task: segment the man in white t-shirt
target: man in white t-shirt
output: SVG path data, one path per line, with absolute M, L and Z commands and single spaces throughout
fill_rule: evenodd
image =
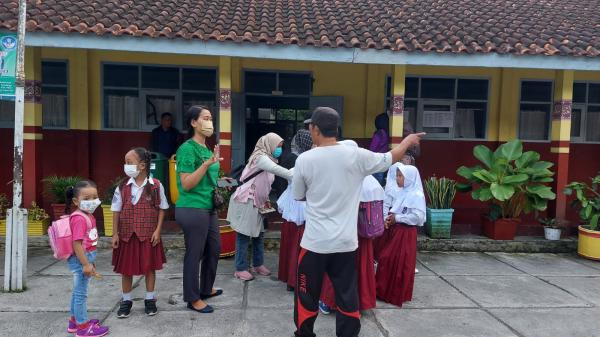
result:
M 324 272 L 328 274 L 333 284 L 336 295 L 337 314 L 336 335 L 340 337 L 357 337 L 360 331 L 360 314 L 358 310 L 357 276 L 355 260 L 358 245 L 357 222 L 360 193 L 363 179 L 373 173 L 386 171 L 392 164 L 400 160 L 408 148 L 417 144 L 423 134 L 414 134 L 405 138 L 400 145 L 387 153 L 375 153 L 365 149 L 339 145 L 336 138 L 340 117 L 333 108 L 319 107 L 313 112 L 309 129 L 314 143 L 317 147 L 300 155 L 296 161 L 292 185 L 295 199 L 307 201 L 305 211 L 306 223 L 299 256 L 294 317 L 297 329 L 295 333 L 296 337 L 314 337 L 313 327 L 318 313 L 318 304 Z

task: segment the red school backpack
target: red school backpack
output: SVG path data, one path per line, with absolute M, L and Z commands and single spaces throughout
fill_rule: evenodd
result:
M 60 219 L 53 221 L 51 226 L 48 229 L 48 233 L 50 245 L 53 251 L 53 256 L 59 260 L 66 260 L 74 253 L 72 244 L 73 240 L 70 224 L 70 218 L 75 214 L 83 216 L 89 229 L 92 225 L 88 215 L 78 210 L 69 215 L 63 215 Z
M 376 201 L 366 202 L 361 202 L 359 206 L 358 221 L 358 234 L 360 237 L 370 239 L 378 237 L 382 235 L 384 231 L 383 203 L 380 199 Z

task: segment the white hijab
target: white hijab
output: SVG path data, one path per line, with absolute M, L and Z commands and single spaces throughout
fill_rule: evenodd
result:
M 385 197 L 385 193 L 383 187 L 379 183 L 373 176 L 369 175 L 363 180 L 361 192 L 360 201 L 363 202 L 382 201 Z M 358 144 L 352 140 L 344 140 L 337 143 L 343 145 L 358 148 Z
M 415 166 L 398 163 L 393 165 L 388 172 L 386 191 L 393 196 L 393 202 L 390 212 L 400 215 L 405 207 L 410 208 L 417 209 L 426 214 L 426 203 L 419 171 Z M 395 177 L 397 170 L 400 170 L 404 178 L 404 187 L 398 187 Z M 391 189 L 387 189 L 388 185 Z

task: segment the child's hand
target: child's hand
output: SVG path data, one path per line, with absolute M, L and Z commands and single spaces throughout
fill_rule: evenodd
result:
M 385 229 L 387 229 L 393 224 L 395 216 L 393 213 L 389 213 L 387 218 L 385 220 Z
M 156 246 L 161 240 L 161 235 L 159 230 L 157 228 L 152 235 L 151 240 L 152 246 Z
M 89 263 L 84 266 L 83 267 L 83 272 L 84 276 L 89 277 L 91 277 L 95 272 L 95 268 L 91 263 L 90 265 Z
M 117 233 L 114 233 L 112 237 L 112 247 L 113 249 L 117 249 L 119 246 L 119 237 Z

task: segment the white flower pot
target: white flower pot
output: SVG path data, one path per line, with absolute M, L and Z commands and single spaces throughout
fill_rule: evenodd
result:
M 548 227 L 544 227 L 545 238 L 548 240 L 560 240 L 561 236 L 561 229 L 557 229 Z

